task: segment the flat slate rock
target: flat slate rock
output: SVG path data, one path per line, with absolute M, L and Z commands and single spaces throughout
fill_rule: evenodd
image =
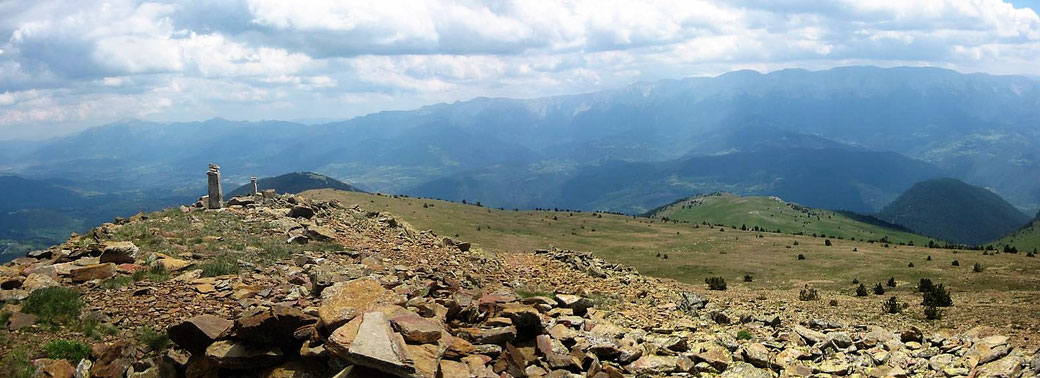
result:
M 415 369 L 410 358 L 404 348 L 405 344 L 401 336 L 392 331 L 390 323 L 385 314 L 378 312 L 369 312 L 364 314 L 356 335 L 344 357 L 349 361 L 356 364 L 370 367 L 383 372 L 400 376 L 408 376 L 415 373 Z

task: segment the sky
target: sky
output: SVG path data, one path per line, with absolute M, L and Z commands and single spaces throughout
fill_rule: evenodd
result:
M 384 110 L 410 109 L 429 104 L 464 100 L 479 96 L 528 98 L 617 88 L 633 82 L 696 76 L 712 76 L 742 68 L 767 72 L 785 68 L 824 69 L 844 65 L 933 66 L 968 72 L 1040 76 L 1040 18 L 1035 11 L 1040 0 L 900 0 L 655 0 L 649 1 L 579 0 L 453 1 L 449 0 L 309 1 L 262 0 L 108 1 L 0 0 L 0 140 L 47 138 L 76 132 L 94 126 L 130 118 L 164 122 L 201 120 L 216 117 L 246 120 L 338 120 Z

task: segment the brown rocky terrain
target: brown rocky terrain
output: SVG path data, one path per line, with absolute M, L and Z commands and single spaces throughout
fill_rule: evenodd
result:
M 733 296 L 723 299 L 701 289 L 641 275 L 633 269 L 604 261 L 589 253 L 552 249 L 498 256 L 426 231 L 417 230 L 392 215 L 289 195 L 234 198 L 228 208 L 217 210 L 187 207 L 120 220 L 0 267 L 0 291 L 8 332 L 0 349 L 7 357 L 23 347 L 32 366 L 19 372 L 51 377 L 261 376 L 266 377 L 580 377 L 691 376 L 756 377 L 832 376 L 1019 377 L 1040 374 L 1040 355 L 1000 330 L 977 328 L 958 333 L 923 331 L 915 327 L 887 328 L 858 319 L 824 318 Z M 78 294 L 83 309 L 65 322 L 52 320 L 34 303 L 40 289 L 64 287 Z M 59 358 L 40 351 L 39 346 L 54 339 L 93 343 L 84 359 Z M 161 332 L 173 343 L 152 342 L 145 329 Z

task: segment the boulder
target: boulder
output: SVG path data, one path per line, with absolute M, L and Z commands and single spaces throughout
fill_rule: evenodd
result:
M 477 328 L 464 328 L 456 330 L 458 336 L 474 344 L 502 344 L 513 341 L 517 335 L 516 327 L 511 326 L 499 327 L 485 329 Z
M 742 347 L 741 353 L 745 361 L 752 364 L 753 366 L 761 368 L 767 368 L 770 363 L 770 358 L 769 351 L 762 343 L 751 343 Z
M 228 200 L 227 203 L 228 206 L 245 206 L 252 205 L 256 203 L 256 198 L 252 196 L 237 196 L 239 197 L 234 197 Z
M 407 341 L 411 343 L 421 344 L 434 343 L 441 339 L 444 330 L 437 324 L 413 314 L 394 317 L 391 320 L 392 325 L 403 337 Z
M 22 287 L 25 277 L 19 276 L 14 276 L 12 277 L 4 277 L 0 282 L 0 290 L 9 290 L 18 289 Z
M 328 242 L 333 241 L 336 237 L 336 233 L 331 229 L 326 227 L 314 225 L 307 228 L 306 236 L 311 240 L 322 242 Z
M 293 218 L 305 218 L 309 219 L 314 217 L 315 213 L 314 209 L 310 207 L 301 205 L 297 205 L 292 208 L 289 213 L 289 216 Z
M 167 271 L 174 272 L 182 270 L 190 266 L 192 263 L 189 261 L 181 259 L 169 257 L 166 257 L 159 260 L 158 259 L 158 263 L 164 267 Z
M 328 330 L 334 330 L 361 314 L 377 306 L 396 304 L 404 301 L 397 294 L 382 287 L 378 280 L 368 277 L 364 277 L 350 281 L 338 283 L 322 291 L 321 295 L 322 301 L 318 311 L 321 322 Z
M 710 342 L 696 344 L 693 349 L 694 353 L 694 360 L 698 362 L 704 362 L 708 364 L 719 371 L 725 371 L 732 361 L 731 353 L 723 346 Z
M 638 375 L 648 375 L 659 376 L 666 375 L 677 370 L 678 357 L 673 357 L 652 355 L 648 355 L 640 358 L 625 368 L 631 372 Z
M 234 333 L 237 338 L 246 341 L 259 344 L 280 345 L 293 344 L 296 340 L 294 334 L 297 329 L 316 322 L 317 318 L 306 314 L 296 308 L 284 306 L 275 306 L 270 309 L 250 316 L 243 317 L 237 320 Z
M 812 330 L 800 325 L 793 326 L 793 330 L 807 342 L 811 345 L 823 341 L 827 336 L 821 332 Z
M 228 335 L 234 325 L 234 322 L 212 315 L 206 314 L 191 318 L 167 328 L 167 332 L 170 338 L 174 343 L 183 348 L 194 351 L 198 351 L 204 349 L 215 341 Z
M 116 264 L 112 263 L 101 263 L 89 265 L 79 268 L 72 269 L 70 272 L 70 279 L 75 282 L 82 282 L 101 279 L 106 279 L 112 277 L 116 271 Z
M 101 254 L 99 258 L 101 263 L 110 263 L 121 264 L 134 263 L 139 252 L 139 248 L 131 242 L 127 241 L 121 241 L 119 242 L 110 242 L 103 245 Z
M 51 378 L 71 378 L 75 376 L 76 370 L 69 361 L 62 359 L 39 359 L 32 362 L 36 369 L 32 377 Z
M 510 319 L 513 326 L 516 327 L 517 335 L 520 339 L 527 340 L 543 332 L 543 326 L 541 317 L 539 312 L 534 306 L 518 304 L 504 304 L 501 311 L 499 312 L 499 316 L 505 317 Z
M 22 282 L 21 280 L 20 288 L 31 292 L 43 288 L 60 286 L 60 284 L 52 275 L 37 273 L 30 273 Z
M 560 307 L 571 309 L 576 316 L 583 316 L 587 311 L 587 309 L 594 306 L 593 302 L 590 300 L 577 295 L 557 294 L 554 299 L 559 303 Z
M 283 354 L 279 348 L 272 346 L 264 346 L 238 341 L 222 340 L 214 343 L 206 348 L 205 355 L 214 362 L 216 366 L 223 369 L 238 370 L 242 370 L 264 368 L 276 365 L 283 359 Z
M 100 378 L 112 378 L 123 377 L 125 373 L 133 362 L 136 356 L 136 349 L 130 340 L 120 340 L 109 344 L 95 347 L 98 348 L 97 357 L 90 370 L 90 376 Z
M 728 367 L 723 373 L 719 375 L 719 378 L 772 378 L 773 374 L 768 370 L 757 368 L 746 362 L 735 362 Z
M 411 359 L 404 348 L 405 343 L 402 337 L 394 332 L 386 315 L 380 312 L 366 312 L 333 332 L 328 341 L 329 352 L 354 364 L 369 367 L 385 373 L 401 376 L 408 376 L 416 372 Z
M 19 312 L 14 312 L 8 318 L 6 326 L 10 331 L 14 331 L 22 328 L 29 327 L 35 324 L 38 319 L 36 315 Z

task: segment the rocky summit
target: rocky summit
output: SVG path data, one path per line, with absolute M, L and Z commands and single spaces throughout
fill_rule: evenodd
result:
M 712 376 L 729 377 L 1023 377 L 1040 375 L 1040 354 L 1011 342 L 997 330 L 978 328 L 960 334 L 924 332 L 916 328 L 890 329 L 838 319 L 819 319 L 717 299 L 704 289 L 641 275 L 635 269 L 601 260 L 593 254 L 552 248 L 498 255 L 414 227 L 390 214 L 294 196 L 264 193 L 233 201 L 216 210 L 204 203 L 108 223 L 47 250 L 34 252 L 0 267 L 0 298 L 3 302 L 2 374 L 25 372 L 44 377 L 594 377 Z

